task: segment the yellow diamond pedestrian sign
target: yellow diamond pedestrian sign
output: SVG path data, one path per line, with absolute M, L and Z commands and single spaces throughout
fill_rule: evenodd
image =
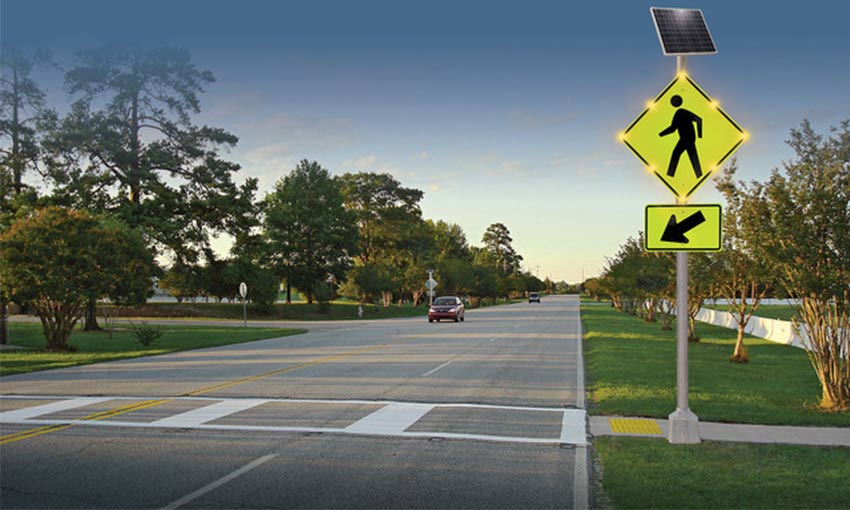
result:
M 747 133 L 685 73 L 680 73 L 620 135 L 620 139 L 638 157 L 648 170 L 657 176 L 682 202 L 688 197 L 735 152 L 748 137 Z
M 650 251 L 717 251 L 721 250 L 721 206 L 717 204 L 681 204 L 679 205 L 647 205 L 645 211 L 645 250 Z

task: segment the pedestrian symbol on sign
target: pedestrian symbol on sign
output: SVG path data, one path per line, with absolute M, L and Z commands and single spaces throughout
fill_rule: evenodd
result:
M 677 109 L 672 120 L 671 125 L 659 133 L 660 138 L 678 131 L 679 140 L 672 152 L 667 171 L 667 176 L 674 177 L 682 152 L 687 152 L 693 169 L 697 178 L 701 177 L 702 171 L 696 147 L 696 137 L 702 138 L 702 118 L 687 109 L 681 108 L 683 101 L 681 95 L 674 95 L 669 102 Z M 694 133 L 694 122 L 698 128 Z

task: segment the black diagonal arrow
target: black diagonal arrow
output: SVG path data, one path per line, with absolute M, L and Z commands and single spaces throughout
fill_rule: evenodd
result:
M 675 214 L 671 216 L 661 238 L 662 241 L 686 244 L 690 241 L 684 234 L 706 221 L 704 216 L 701 211 L 697 211 L 680 222 L 677 223 Z

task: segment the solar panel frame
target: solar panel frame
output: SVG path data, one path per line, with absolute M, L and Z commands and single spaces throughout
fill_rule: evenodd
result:
M 684 9 L 660 7 L 651 7 L 650 10 L 662 50 L 665 55 L 693 55 L 716 54 L 717 49 L 706 23 L 701 9 Z M 669 21 L 669 15 L 675 11 L 684 12 L 692 17 L 687 20 L 690 25 L 684 28 L 680 27 L 659 26 Z

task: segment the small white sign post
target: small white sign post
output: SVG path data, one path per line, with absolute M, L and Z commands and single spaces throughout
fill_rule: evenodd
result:
M 243 327 L 247 327 L 247 322 L 246 303 L 245 299 L 247 295 L 247 285 L 245 282 L 241 282 L 239 286 L 239 293 L 242 299 L 243 309 Z
M 437 282 L 433 278 L 434 270 L 430 269 L 427 272 L 429 276 L 428 280 L 425 282 L 425 286 L 428 290 L 429 302 L 429 306 L 433 305 L 434 290 L 437 286 Z

